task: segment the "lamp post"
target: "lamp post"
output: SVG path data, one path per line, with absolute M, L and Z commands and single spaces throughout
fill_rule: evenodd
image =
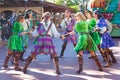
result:
M 27 7 L 27 4 L 28 0 L 24 0 L 25 2 L 25 11 Z
M 41 15 L 42 15 L 44 11 L 43 12 L 44 8 L 43 9 L 44 5 L 43 4 L 44 0 L 40 0 L 40 3 L 41 7 L 40 5 L 41 9 Z

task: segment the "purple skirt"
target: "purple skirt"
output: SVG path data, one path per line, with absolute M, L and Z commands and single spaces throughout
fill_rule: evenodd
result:
M 64 42 L 68 43 L 66 42 L 76 43 L 77 45 L 77 38 L 76 34 L 74 34 L 69 36 L 67 36 L 64 40 Z
M 50 36 L 39 36 L 39 38 L 38 36 L 34 42 L 35 42 L 35 43 L 34 47 L 32 51 L 33 54 L 47 54 L 45 55 L 50 54 L 56 54 L 55 48 L 53 44 L 52 40 Z
M 115 44 L 110 35 L 110 33 L 109 35 L 106 31 L 105 33 L 101 35 L 101 40 L 102 40 L 101 44 L 101 48 L 108 48 L 114 46 L 115 46 Z

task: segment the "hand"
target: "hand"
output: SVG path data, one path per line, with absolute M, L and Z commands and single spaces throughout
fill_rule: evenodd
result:
M 68 34 L 72 35 L 76 33 L 73 31 L 69 32 Z
M 26 32 L 22 32 L 22 33 L 19 34 L 22 35 L 26 34 Z
M 62 35 L 60 37 L 62 40 L 66 38 L 64 37 L 66 36 Z

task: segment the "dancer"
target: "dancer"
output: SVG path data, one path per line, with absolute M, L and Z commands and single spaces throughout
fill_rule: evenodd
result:
M 65 16 L 66 18 L 62 20 L 62 22 L 60 26 L 65 29 L 65 33 L 63 34 L 67 34 L 73 31 L 74 30 L 75 20 L 74 18 L 71 18 L 71 12 L 68 10 L 65 11 Z M 77 38 L 76 34 L 71 34 L 73 35 L 70 35 L 65 38 L 63 43 L 61 52 L 59 58 L 63 57 L 64 56 L 64 52 L 68 42 L 72 42 L 72 43 L 74 46 L 75 47 L 77 42 Z
M 87 17 L 87 21 L 89 25 L 89 29 L 88 27 L 89 31 L 89 32 L 92 38 L 97 46 L 97 47 L 99 50 L 103 58 L 103 62 L 104 61 L 106 60 L 105 56 L 102 51 L 100 47 L 100 43 L 101 39 L 99 35 L 98 31 L 94 31 L 95 27 L 97 23 L 96 19 L 94 18 L 93 17 L 93 13 L 90 11 L 85 11 L 86 17 Z M 89 58 L 90 58 L 90 57 L 89 56 Z
M 22 23 L 24 27 L 23 26 L 24 30 L 24 31 L 29 32 L 29 33 L 33 31 L 32 29 L 33 27 L 32 14 L 33 16 L 32 11 L 29 11 L 24 14 L 26 15 L 25 18 L 26 18 L 23 23 Z M 23 41 L 23 45 L 24 49 L 22 53 L 21 51 L 20 60 L 23 61 L 27 60 L 23 58 L 23 56 L 28 46 L 29 36 L 31 34 L 26 34 L 22 35 L 23 39 L 24 43 Z
M 14 57 L 13 56 L 14 60 L 15 70 L 22 70 L 19 66 L 19 60 L 21 52 L 24 50 L 23 47 L 23 40 L 21 35 L 28 34 L 28 32 L 24 32 L 23 29 L 22 21 L 23 22 L 24 21 L 24 17 L 22 15 L 18 15 L 14 24 L 13 27 L 12 32 L 13 30 L 13 32 L 8 41 L 7 47 L 8 47 L 7 55 L 5 59 L 3 67 L 6 69 L 7 67 L 8 69 L 8 65 L 7 64 L 11 56 L 13 55 Z
M 75 48 L 74 49 L 77 53 L 77 55 L 79 63 L 79 68 L 77 72 L 78 73 L 82 72 L 83 70 L 83 51 L 85 50 L 89 51 L 92 57 L 96 63 L 97 67 L 98 65 L 99 71 L 103 71 L 103 68 L 100 62 L 99 63 L 99 58 L 98 60 L 96 53 L 95 55 L 95 50 L 96 52 L 97 48 L 92 38 L 88 32 L 88 25 L 86 21 L 86 19 L 83 13 L 79 12 L 77 13 L 76 14 L 76 18 L 77 22 L 75 26 L 75 29 L 76 31 L 79 35 L 79 39 L 77 44 Z
M 51 15 L 51 13 L 47 12 L 46 11 L 43 15 L 43 19 L 41 23 L 39 23 L 39 25 L 37 29 L 37 31 L 39 35 L 38 38 L 37 36 L 34 42 L 35 44 L 33 50 L 32 49 L 31 54 L 27 59 L 23 69 L 24 74 L 25 73 L 28 71 L 26 71 L 29 64 L 30 64 L 34 57 L 35 57 L 39 54 L 43 54 L 47 55 L 48 54 L 52 55 L 53 60 L 55 65 L 56 70 L 56 74 L 61 74 L 60 70 L 59 69 L 59 64 L 58 60 L 57 53 L 53 44 L 52 39 L 51 37 L 53 36 L 58 38 L 60 37 L 60 33 L 59 34 L 56 28 L 54 23 L 50 21 Z M 61 36 L 63 39 L 64 37 L 65 36 Z
M 108 49 L 113 46 L 114 46 L 114 43 L 110 35 L 107 31 L 107 24 L 105 20 L 100 12 L 96 10 L 95 12 L 94 10 L 94 16 L 98 22 L 97 23 L 96 31 L 100 31 L 99 32 L 101 36 L 101 42 L 102 40 L 101 44 L 100 48 L 101 47 L 104 54 L 105 56 L 106 54 L 106 59 L 108 63 L 103 67 L 108 67 L 112 65 L 112 62 L 115 63 L 117 63 L 117 61 L 114 56 L 111 49 Z M 110 57 L 112 58 L 112 61 L 111 63 Z M 110 55 L 110 56 L 109 56 L 109 55 Z

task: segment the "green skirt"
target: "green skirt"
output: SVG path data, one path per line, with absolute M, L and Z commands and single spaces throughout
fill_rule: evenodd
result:
M 16 35 L 18 34 L 15 34 L 11 35 L 11 36 L 8 41 L 7 48 L 13 51 L 23 51 L 24 50 L 23 45 L 23 41 L 22 36 Z
M 83 34 L 79 35 L 79 37 L 78 42 L 75 48 L 73 49 L 78 53 L 80 51 L 85 50 L 92 51 L 96 51 L 97 49 L 97 47 L 92 38 L 89 34 Z
M 98 32 L 94 32 L 90 34 L 96 45 L 99 45 L 101 40 L 100 35 L 99 36 Z

